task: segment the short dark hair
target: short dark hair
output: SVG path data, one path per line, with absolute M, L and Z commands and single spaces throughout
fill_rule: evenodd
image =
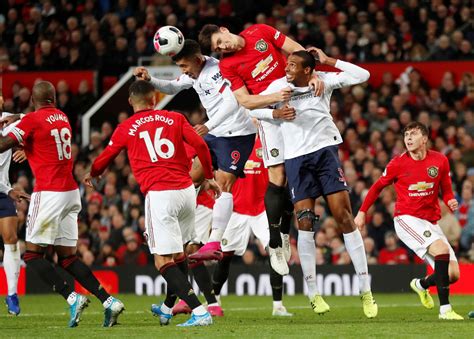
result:
M 191 57 L 201 55 L 201 49 L 199 44 L 195 40 L 187 39 L 184 42 L 184 43 L 183 47 L 180 52 L 173 56 L 172 55 L 172 60 L 176 62 L 177 61 L 183 58 Z
M 130 85 L 129 90 L 129 96 L 132 97 L 144 98 L 152 93 L 154 94 L 155 90 L 154 86 L 148 81 L 142 80 L 136 80 Z
M 310 67 L 311 71 L 313 71 L 314 70 L 316 65 L 316 61 L 314 57 L 310 52 L 304 50 L 300 50 L 292 53 L 291 54 L 299 57 L 303 59 L 303 60 L 302 64 L 303 68 Z
M 201 30 L 199 34 L 199 45 L 200 43 L 202 49 L 206 51 L 211 51 L 212 43 L 212 35 L 219 32 L 219 26 L 212 24 L 206 24 Z
M 419 129 L 423 136 L 428 136 L 429 132 L 427 127 L 423 124 L 419 122 L 415 121 L 407 124 L 404 128 L 402 132 L 403 137 L 404 136 L 406 132 L 415 129 Z

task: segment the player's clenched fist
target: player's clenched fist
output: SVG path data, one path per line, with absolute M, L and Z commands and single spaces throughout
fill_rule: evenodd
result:
M 447 202 L 448 207 L 452 210 L 450 211 L 454 211 L 458 209 L 458 203 L 456 199 L 452 199 Z
M 133 73 L 135 77 L 136 77 L 140 80 L 143 80 L 150 81 L 151 78 L 146 68 L 144 67 L 138 66 L 140 67 L 136 67 Z
M 285 105 L 285 106 L 279 109 L 274 109 L 273 112 L 273 118 L 275 119 L 288 120 L 294 120 L 296 116 L 296 112 L 295 108 L 287 105 Z
M 274 98 L 275 102 L 286 102 L 290 100 L 291 96 L 291 88 L 289 87 L 287 87 L 282 89 L 278 92 L 276 92 L 273 94 L 275 99 Z

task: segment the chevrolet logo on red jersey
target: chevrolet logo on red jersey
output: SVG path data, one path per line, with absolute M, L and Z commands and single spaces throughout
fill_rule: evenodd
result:
M 273 56 L 271 54 L 266 58 L 257 63 L 255 68 L 252 72 L 251 74 L 253 78 L 254 78 L 268 69 L 269 65 L 271 64 L 273 60 Z
M 245 164 L 245 170 L 249 170 L 259 168 L 261 167 L 261 163 L 260 162 L 256 162 L 252 160 L 247 160 L 247 162 Z
M 411 184 L 408 189 L 408 190 L 413 191 L 419 191 L 417 192 L 425 191 L 434 187 L 434 183 L 420 182 L 419 182 L 415 184 Z

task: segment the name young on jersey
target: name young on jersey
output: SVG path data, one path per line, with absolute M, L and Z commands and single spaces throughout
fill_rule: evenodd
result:
M 153 115 L 154 114 L 149 114 L 151 115 L 145 116 L 135 120 L 135 122 L 129 130 L 129 135 L 131 136 L 135 136 L 135 134 L 138 128 L 143 125 L 147 123 L 158 121 L 162 122 L 170 126 L 174 124 L 174 120 L 168 117 L 165 117 L 161 115 L 157 114 Z

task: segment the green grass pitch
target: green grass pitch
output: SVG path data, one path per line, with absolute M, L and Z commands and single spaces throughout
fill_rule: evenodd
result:
M 301 295 L 284 298 L 284 303 L 289 311 L 295 314 L 290 318 L 271 317 L 272 302 L 270 297 L 246 297 L 228 296 L 222 298 L 225 317 L 216 319 L 213 326 L 198 328 L 178 328 L 174 325 L 185 321 L 189 316 L 181 315 L 175 318 L 169 326 L 160 327 L 158 318 L 151 316 L 150 305 L 161 301 L 155 297 L 128 295 L 118 296 L 125 304 L 126 310 L 119 319 L 119 325 L 112 328 L 102 328 L 103 310 L 97 299 L 91 297 L 91 303 L 84 313 L 79 327 L 72 329 L 67 327 L 68 311 L 64 300 L 57 295 L 26 296 L 21 298 L 22 313 L 19 317 L 8 316 L 5 307 L 0 314 L 0 338 L 34 337 L 67 337 L 71 338 L 82 337 L 117 337 L 192 338 L 203 337 L 218 338 L 239 337 L 243 339 L 258 338 L 298 338 L 385 337 L 470 338 L 474 338 L 474 319 L 454 322 L 441 321 L 437 319 L 438 308 L 426 310 L 419 304 L 417 295 L 411 294 L 376 294 L 375 298 L 379 306 L 379 316 L 375 319 L 366 319 L 363 314 L 360 300 L 356 297 L 325 297 L 332 310 L 327 315 L 317 316 L 310 308 L 308 299 Z M 474 308 L 474 296 L 452 296 L 451 301 L 456 311 L 466 317 L 467 313 Z

